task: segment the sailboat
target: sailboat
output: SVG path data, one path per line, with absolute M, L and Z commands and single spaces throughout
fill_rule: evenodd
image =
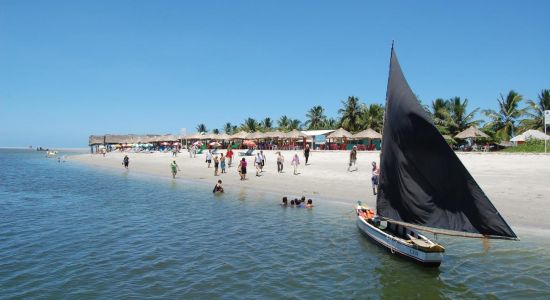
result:
M 375 211 L 359 202 L 356 208 L 358 229 L 377 244 L 389 250 L 393 253 L 429 266 L 440 266 L 446 248 L 428 238 L 422 232 L 446 235 L 476 238 L 520 240 L 485 194 L 433 124 L 431 118 L 420 104 L 405 79 L 392 44 L 386 99 L 380 167 L 379 187 Z

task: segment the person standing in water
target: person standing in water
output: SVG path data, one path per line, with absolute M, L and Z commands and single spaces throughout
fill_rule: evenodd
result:
M 178 171 L 180 171 L 180 169 L 175 160 L 173 160 L 173 161 L 170 165 L 172 173 L 173 178 L 174 180 L 176 176 Z
M 122 163 L 125 168 L 128 169 L 129 165 L 129 158 L 126 154 L 123 159 L 123 163 Z
M 307 167 L 308 163 L 308 162 L 310 154 L 310 148 L 309 144 L 306 144 L 305 148 L 304 149 L 305 164 Z
M 358 169 L 356 164 L 357 158 L 357 146 L 353 146 L 353 148 L 350 153 L 350 160 L 349 162 L 348 171 L 351 171 L 351 167 L 354 166 L 356 172 Z
M 226 158 L 222 152 L 220 158 L 220 163 L 221 173 L 226 173 L 225 169 L 226 167 Z
M 242 180 L 246 180 L 247 167 L 247 163 L 245 158 L 242 158 L 242 159 L 239 164 L 239 172 L 241 179 Z
M 300 164 L 299 157 L 297 153 L 295 153 L 293 158 L 291 164 L 294 168 L 294 175 L 298 175 L 299 174 L 298 171 L 298 165 Z
M 371 179 L 373 192 L 373 195 L 377 195 L 379 180 L 380 169 L 377 166 L 376 162 L 373 161 L 372 164 L 372 175 Z
M 215 176 L 219 176 L 219 161 L 218 156 L 214 156 L 214 174 Z

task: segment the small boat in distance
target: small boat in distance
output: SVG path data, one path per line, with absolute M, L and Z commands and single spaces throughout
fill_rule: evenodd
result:
M 431 118 L 420 104 L 404 77 L 392 44 L 385 110 L 380 165 L 379 189 L 377 195 L 376 212 L 360 204 L 356 207 L 357 225 L 360 231 L 376 243 L 395 253 L 426 265 L 440 266 L 445 248 L 422 235 L 419 231 L 454 236 L 481 238 L 520 240 L 488 198 L 434 125 Z

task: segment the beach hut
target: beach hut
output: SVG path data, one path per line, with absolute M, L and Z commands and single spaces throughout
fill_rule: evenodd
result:
M 248 133 L 245 131 L 240 131 L 230 136 L 230 139 L 233 140 L 243 140 L 247 138 Z
M 367 129 L 362 131 L 355 134 L 353 134 L 353 139 L 358 140 L 368 140 L 369 142 L 369 146 L 368 144 L 366 148 L 364 145 L 359 145 L 360 149 L 358 150 L 374 150 L 374 149 L 376 145 L 371 142 L 374 140 L 380 140 L 382 139 L 382 135 L 374 130 L 370 128 Z
M 347 140 L 352 139 L 353 139 L 353 135 L 349 132 L 342 128 L 338 128 L 340 129 L 336 130 L 327 136 L 328 140 L 333 142 L 330 147 L 331 150 L 346 150 L 346 148 Z M 340 148 L 339 146 L 335 143 L 339 141 L 341 142 Z

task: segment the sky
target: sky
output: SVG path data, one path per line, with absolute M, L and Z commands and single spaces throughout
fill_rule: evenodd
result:
M 514 89 L 528 99 L 535 99 L 542 89 L 550 89 L 550 25 L 547 14 L 550 9 L 550 1 L 305 1 L 301 0 L 283 1 L 134 1 L 60 1 L 0 0 L 0 146 L 86 147 L 89 134 L 166 133 L 194 132 L 198 123 L 205 123 L 208 129 L 221 128 L 227 121 L 239 126 L 248 117 L 278 119 L 282 114 L 305 121 L 305 114 L 312 106 L 322 105 L 329 117 L 336 117 L 342 101 L 353 95 L 365 103 L 384 103 L 388 72 L 391 42 L 395 39 L 395 48 L 404 73 L 413 90 L 426 105 L 436 98 L 460 97 L 469 99 L 469 108 L 496 108 L 499 94 Z

